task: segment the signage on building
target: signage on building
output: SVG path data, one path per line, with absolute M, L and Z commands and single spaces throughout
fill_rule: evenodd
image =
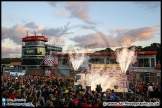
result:
M 33 40 L 33 41 L 42 40 L 47 42 L 49 40 L 47 38 L 40 36 L 32 36 L 28 37 L 22 38 L 22 41 L 26 41 Z
M 91 69 L 93 70 L 97 70 L 95 69 L 100 70 L 121 70 L 120 65 L 118 64 L 92 64 Z
M 58 64 L 58 56 L 45 56 L 44 61 L 44 65 L 47 66 L 57 66 Z
M 62 48 L 50 46 L 47 46 L 47 49 L 52 50 L 58 51 L 62 51 Z

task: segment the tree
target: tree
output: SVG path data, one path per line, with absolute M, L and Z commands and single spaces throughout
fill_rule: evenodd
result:
M 1 61 L 2 64 L 10 64 L 10 62 L 21 62 L 21 58 L 2 58 Z
M 114 51 L 110 48 L 106 48 L 105 50 L 94 51 L 97 52 L 112 52 Z

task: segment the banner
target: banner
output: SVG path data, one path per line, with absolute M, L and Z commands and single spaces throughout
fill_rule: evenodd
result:
M 53 77 L 52 76 L 52 71 L 50 70 L 46 70 L 45 72 L 45 76 Z
M 92 70 L 121 70 L 120 65 L 118 64 L 92 64 L 91 69 Z
M 58 56 L 45 56 L 44 59 L 44 65 L 47 66 L 58 66 Z

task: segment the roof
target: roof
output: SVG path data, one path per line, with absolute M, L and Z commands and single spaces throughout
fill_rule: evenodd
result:
M 114 55 L 117 53 L 115 52 L 97 52 L 93 53 L 86 53 L 86 55 L 91 56 L 101 56 Z M 157 51 L 142 51 L 140 52 L 135 52 L 135 54 L 140 55 L 156 55 L 157 53 Z M 67 56 L 70 54 L 66 53 L 62 53 L 64 54 L 53 54 L 53 56 Z
M 11 62 L 10 65 L 21 65 L 21 62 Z
M 28 36 L 24 38 L 22 38 L 22 42 L 31 41 L 40 41 L 38 40 L 43 41 L 47 42 L 48 40 L 49 39 L 43 36 Z

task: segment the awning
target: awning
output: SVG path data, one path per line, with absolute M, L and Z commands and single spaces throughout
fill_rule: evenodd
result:
M 156 68 L 157 69 L 161 69 L 161 65 L 157 65 Z

